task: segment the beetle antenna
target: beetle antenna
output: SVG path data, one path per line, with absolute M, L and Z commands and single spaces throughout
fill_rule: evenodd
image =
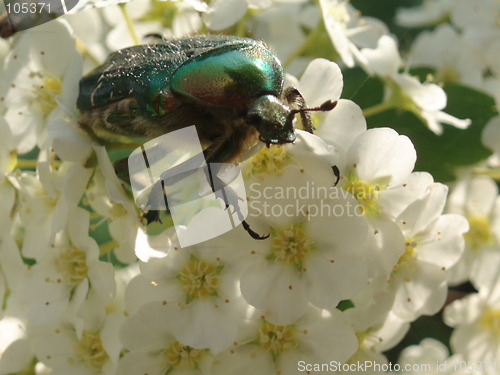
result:
M 293 116 L 298 113 L 308 112 L 317 111 L 328 111 L 333 110 L 336 106 L 338 102 L 336 101 L 332 102 L 330 99 L 319 106 L 318 107 L 308 108 L 292 109 L 289 116 Z

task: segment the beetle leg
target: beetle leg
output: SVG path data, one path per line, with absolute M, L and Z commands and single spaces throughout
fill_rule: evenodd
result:
M 121 124 L 128 124 L 133 118 L 133 117 L 130 113 L 120 112 L 115 112 L 111 114 L 106 118 L 106 121 L 112 124 L 118 125 Z
M 333 186 L 337 186 L 338 183 L 340 179 L 340 172 L 337 166 L 335 164 L 333 167 L 332 165 L 332 170 L 336 178 L 336 180 Z
M 213 144 L 203 152 L 203 155 L 199 154 L 165 171 L 159 176 L 159 180 L 154 183 L 149 193 L 146 205 L 147 212 L 143 216 L 146 220 L 148 224 L 158 221 L 160 222 L 160 211 L 157 207 L 164 207 L 168 210 L 167 198 L 166 198 L 164 186 L 169 186 L 173 185 L 194 172 L 203 166 L 202 162 L 203 160 L 215 162 L 216 160 L 220 160 L 222 147 L 217 147 Z M 210 176 L 206 168 L 204 168 L 207 174 L 207 179 L 210 183 Z M 216 191 L 213 184 L 211 183 L 212 190 Z
M 168 210 L 167 198 L 165 194 L 165 186 L 170 186 L 175 184 L 196 171 L 196 169 L 202 167 L 199 160 L 203 160 L 202 155 L 199 154 L 162 173 L 159 180 L 154 183 L 148 196 L 147 203 L 146 205 L 149 210 L 142 216 L 147 220 L 147 224 L 157 221 L 161 223 L 160 216 L 160 211 L 157 207 L 165 207 L 167 212 Z
M 269 237 L 269 234 L 262 236 L 251 229 L 248 223 L 244 220 L 244 216 L 239 205 L 240 198 L 234 190 L 218 177 L 218 173 L 222 165 L 217 165 L 226 162 L 239 152 L 241 144 L 229 141 L 215 142 L 203 152 L 205 157 L 201 158 L 197 155 L 190 159 L 162 173 L 159 180 L 153 186 L 149 194 L 147 205 L 150 209 L 143 216 L 147 221 L 148 224 L 154 221 L 159 221 L 159 211 L 154 208 L 163 206 L 163 199 L 168 210 L 164 187 L 172 185 L 201 168 L 200 160 L 205 160 L 207 163 L 207 168 L 203 168 L 206 174 L 207 180 L 216 197 L 221 198 L 224 202 L 226 210 L 232 205 L 235 212 L 238 216 L 239 221 L 252 238 L 261 240 Z
M 220 163 L 227 159 L 231 160 L 232 156 L 238 153 L 241 146 L 230 141 L 226 141 L 218 144 L 214 144 L 205 150 L 207 163 L 209 163 L 209 169 L 212 168 L 212 172 L 207 171 L 207 178 L 211 185 L 213 191 L 222 198 L 227 208 L 232 205 L 243 227 L 249 234 L 252 238 L 260 240 L 268 238 L 270 234 L 264 235 L 260 235 L 251 229 L 249 224 L 246 222 L 239 206 L 239 201 L 240 199 L 234 191 L 217 177 L 217 173 L 218 169 L 214 169 L 215 165 L 210 163 Z
M 162 91 L 151 100 L 154 113 L 150 113 L 150 115 L 155 116 L 163 116 L 171 110 L 180 104 L 178 99 L 170 90 Z M 143 104 L 147 107 L 147 102 Z
M 262 240 L 266 239 L 271 235 L 269 234 L 262 236 L 257 233 L 251 229 L 248 223 L 244 220 L 243 219 L 242 224 L 243 228 L 248 232 L 251 237 L 258 240 Z
M 136 117 L 140 110 L 138 104 L 135 99 L 131 98 L 126 98 L 128 99 L 123 99 L 106 107 L 104 110 L 103 114 L 109 124 L 123 126 L 129 125 L 132 120 Z
M 216 164 L 208 164 L 207 177 L 214 193 L 216 196 L 224 200 L 226 210 L 230 208 L 228 207 L 232 205 L 243 227 L 253 239 L 262 240 L 268 238 L 271 234 L 264 235 L 260 235 L 256 232 L 251 229 L 249 224 L 245 220 L 243 213 L 242 213 L 239 205 L 239 201 L 244 199 L 239 197 L 235 191 L 228 185 L 217 176 L 220 167 Z
M 288 87 L 283 94 L 290 106 L 294 106 L 299 107 L 295 109 L 301 109 L 306 108 L 306 104 L 304 99 L 300 92 L 296 88 L 292 87 Z M 306 131 L 312 133 L 315 129 L 312 123 L 311 117 L 308 111 L 300 112 L 302 123 Z M 336 107 L 337 102 L 327 101 L 315 110 L 319 109 L 320 110 L 328 111 Z M 337 166 L 333 165 L 332 170 L 336 179 L 334 186 L 336 186 L 340 179 L 340 172 Z
M 285 98 L 287 103 L 294 109 L 301 109 L 306 108 L 305 100 L 300 92 L 296 88 L 292 87 L 288 87 L 283 93 L 284 98 Z M 304 129 L 310 133 L 314 133 L 315 128 L 313 125 L 310 113 L 306 111 L 300 112 L 302 125 Z

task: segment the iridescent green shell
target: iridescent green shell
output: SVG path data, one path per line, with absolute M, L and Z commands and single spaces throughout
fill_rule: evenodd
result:
M 77 103 L 79 110 L 88 110 L 105 106 L 129 98 L 135 99 L 142 113 L 152 116 L 159 115 L 155 102 L 158 96 L 168 97 L 169 93 L 173 93 L 181 100 L 193 100 L 203 104 L 234 108 L 243 110 L 258 97 L 269 94 L 279 97 L 283 91 L 284 73 L 278 58 L 261 43 L 251 39 L 231 36 L 201 36 L 191 38 L 168 41 L 162 43 L 130 47 L 111 54 L 103 64 L 84 77 L 80 83 L 80 93 Z

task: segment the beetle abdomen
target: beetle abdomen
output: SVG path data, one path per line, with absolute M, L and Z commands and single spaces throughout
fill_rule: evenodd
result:
M 136 105 L 134 98 L 127 98 L 116 102 L 103 106 L 81 111 L 80 122 L 84 127 L 91 130 L 97 137 L 108 140 L 113 140 L 117 138 L 122 142 L 122 136 L 129 137 L 149 137 L 147 133 L 154 129 L 143 122 L 143 116 L 136 116 L 130 112 L 130 106 Z

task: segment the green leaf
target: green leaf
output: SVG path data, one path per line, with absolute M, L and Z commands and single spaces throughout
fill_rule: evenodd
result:
M 459 118 L 470 118 L 473 122 L 468 129 L 462 130 L 445 124 L 443 135 L 437 135 L 428 129 L 422 121 L 413 114 L 408 112 L 399 113 L 393 110 L 368 118 L 369 127 L 390 126 L 400 133 L 406 135 L 412 140 L 417 152 L 417 162 L 415 170 L 430 172 L 436 181 L 447 182 L 455 180 L 458 167 L 470 166 L 487 158 L 492 153 L 481 144 L 481 136 L 483 129 L 489 119 L 495 115 L 494 100 L 487 95 L 467 87 L 454 84 L 446 84 L 444 88 L 448 96 L 448 105 L 443 111 Z
M 357 67 L 342 71 L 343 76 L 344 86 L 342 94 L 342 98 L 352 100 L 362 108 L 370 107 L 379 103 L 382 102 L 384 89 L 382 82 L 377 78 L 368 76 L 361 68 Z
M 418 345 L 424 338 L 433 338 L 444 344 L 449 348 L 449 341 L 452 330 L 453 329 L 445 325 L 442 319 L 441 313 L 431 316 L 422 316 L 412 323 L 411 324 L 410 329 L 405 337 L 398 345 L 387 352 L 384 353 L 392 363 L 396 363 L 401 351 L 408 346 L 413 345 Z
M 367 122 L 369 128 L 380 127 L 391 127 L 399 133 L 407 136 L 412 140 L 417 152 L 417 162 L 415 170 L 430 172 L 436 181 L 445 182 L 450 182 L 456 179 L 457 168 L 475 164 L 487 158 L 492 153 L 482 145 L 481 140 L 482 131 L 489 119 L 497 114 L 493 98 L 486 94 L 465 86 L 446 82 L 444 89 L 448 97 L 448 105 L 443 111 L 460 119 L 469 118 L 473 121 L 471 125 L 467 130 L 458 129 L 446 124 L 442 135 L 437 135 L 430 131 L 422 121 L 410 112 L 393 109 L 368 117 Z M 344 72 L 345 87 L 343 97 L 351 99 L 363 108 L 367 108 L 382 102 L 383 83 L 375 78 L 369 77 L 359 69 L 355 68 Z
M 350 300 L 343 300 L 339 302 L 336 308 L 341 311 L 345 311 L 351 308 L 355 307 L 352 301 Z

